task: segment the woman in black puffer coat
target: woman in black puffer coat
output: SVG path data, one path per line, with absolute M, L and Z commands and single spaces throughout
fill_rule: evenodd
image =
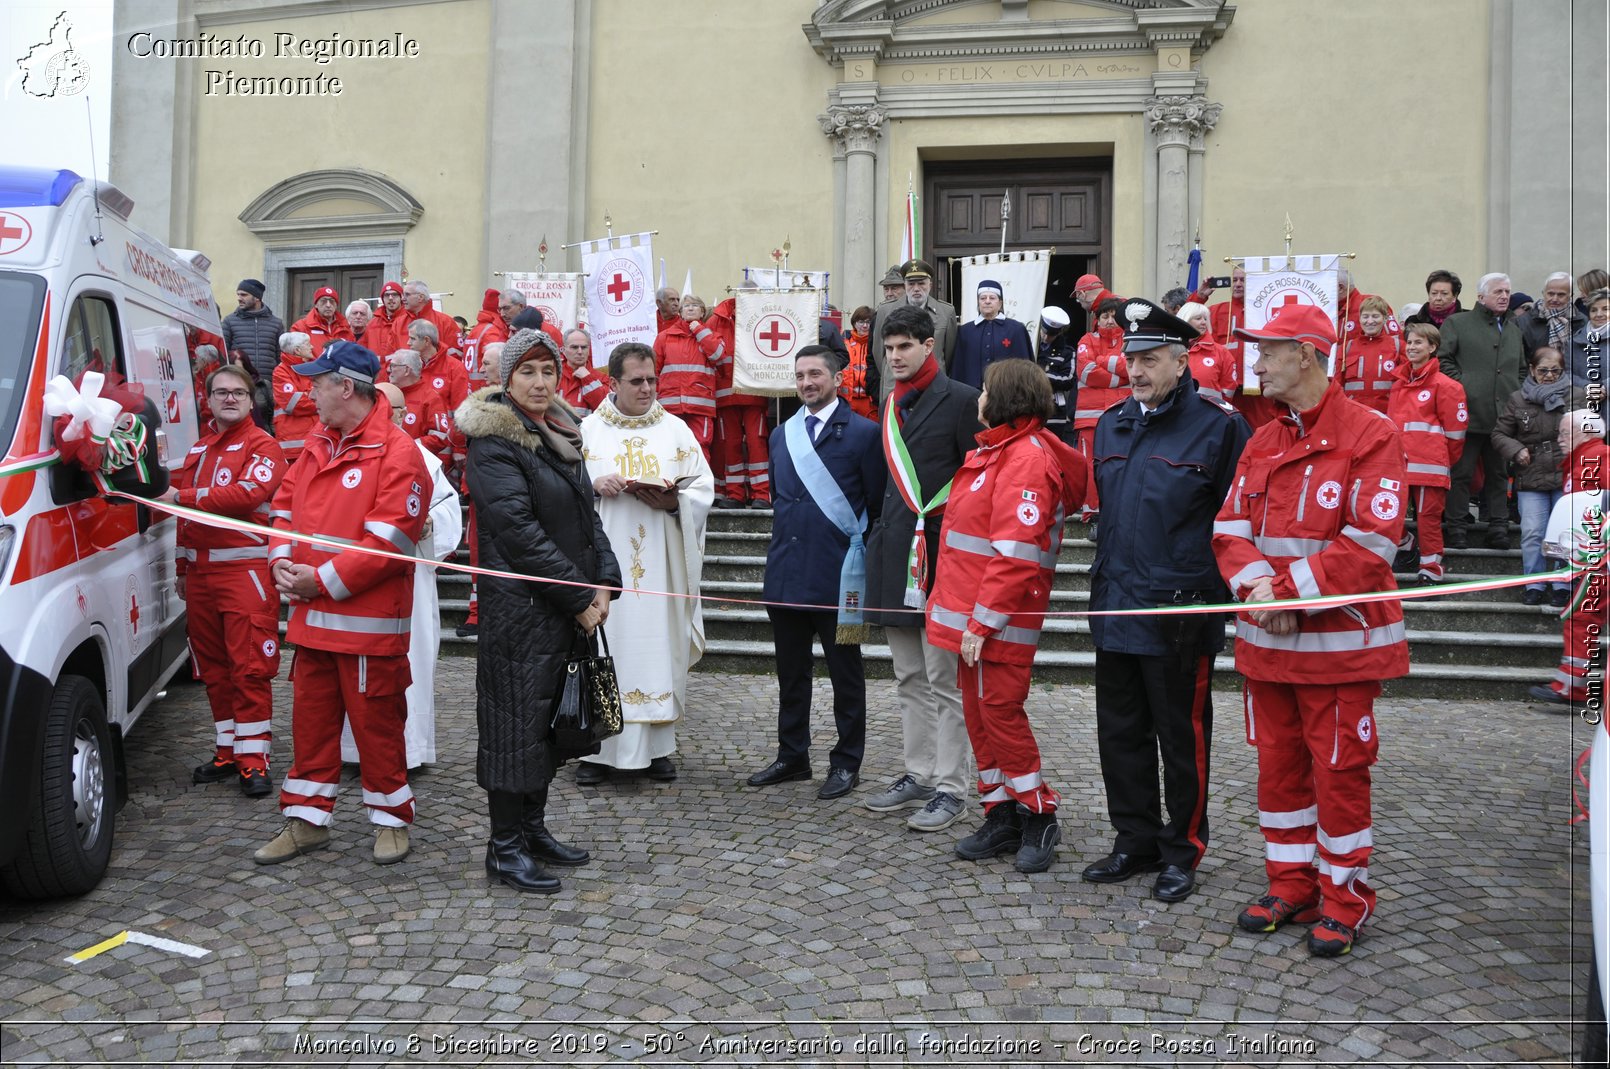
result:
M 554 893 L 560 882 L 540 864 L 581 865 L 589 859 L 586 852 L 557 842 L 544 826 L 548 789 L 558 763 L 579 754 L 556 752 L 550 734 L 552 708 L 567 660 L 592 651 L 594 631 L 607 615 L 612 592 L 599 588 L 620 586 L 619 566 L 594 509 L 593 493 L 582 469 L 580 435 L 572 412 L 558 395 L 558 349 L 542 330 L 519 330 L 502 352 L 499 383 L 468 396 L 454 416 L 468 443 L 466 483 L 477 514 L 481 567 L 585 585 L 575 586 L 481 577 L 478 582 L 481 618 L 477 665 L 478 783 L 488 792 L 492 831 L 486 858 L 488 875 L 522 891 Z

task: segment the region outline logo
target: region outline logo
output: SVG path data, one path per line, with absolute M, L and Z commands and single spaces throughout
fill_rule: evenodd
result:
M 90 68 L 83 56 L 73 48 L 71 37 L 72 25 L 65 10 L 58 13 L 47 39 L 31 46 L 27 52 L 16 60 L 16 66 L 24 75 L 21 87 L 28 95 L 43 99 L 75 95 L 84 91 L 89 84 Z

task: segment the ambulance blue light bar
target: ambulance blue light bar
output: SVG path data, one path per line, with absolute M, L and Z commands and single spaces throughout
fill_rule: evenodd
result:
M 74 171 L 0 165 L 0 208 L 48 206 L 60 206 L 71 192 L 83 179 Z

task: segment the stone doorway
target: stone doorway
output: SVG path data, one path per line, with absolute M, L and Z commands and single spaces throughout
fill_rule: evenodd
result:
M 1054 248 L 1043 304 L 1057 304 L 1070 312 L 1075 329 L 1081 325 L 1082 310 L 1070 296 L 1079 274 L 1090 271 L 1109 279 L 1112 252 L 1111 158 L 939 161 L 924 163 L 924 252 L 936 268 L 936 295 L 954 305 L 963 321 L 975 314 L 969 295 L 959 292 L 962 257 L 1000 251 L 1003 195 L 1010 196 L 1010 214 L 1005 222 L 1007 251 Z

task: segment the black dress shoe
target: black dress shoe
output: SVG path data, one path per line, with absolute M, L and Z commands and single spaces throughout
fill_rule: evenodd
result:
M 240 785 L 243 795 L 254 798 L 265 797 L 271 793 L 271 786 L 269 777 L 266 769 L 258 768 L 250 768 L 241 771 Z
M 809 765 L 804 763 L 793 763 L 777 760 L 762 770 L 748 777 L 747 784 L 753 787 L 766 786 L 789 781 L 810 779 L 812 774 Z
M 741 501 L 725 497 L 721 497 L 716 499 L 714 506 L 719 509 L 740 509 L 744 507 L 744 503 Z
M 825 800 L 837 798 L 847 794 L 859 784 L 859 778 L 858 773 L 842 769 L 835 768 L 831 769 L 818 793 L 818 798 Z
M 197 766 L 193 771 L 192 778 L 193 784 L 221 782 L 237 775 L 237 765 L 233 761 L 219 762 L 215 759 Z
M 677 768 L 669 756 L 653 758 L 645 773 L 649 779 L 665 782 L 674 781 L 677 777 Z
M 1542 606 L 1548 597 L 1543 590 L 1531 587 L 1527 587 L 1523 591 L 1521 599 L 1522 604 L 1526 606 Z
M 578 785 L 587 786 L 597 785 L 608 779 L 612 771 L 612 767 L 594 762 L 583 761 L 578 764 L 576 772 L 576 781 Z
M 1563 588 L 1555 588 L 1550 591 L 1548 597 L 1549 603 L 1552 607 L 1559 608 L 1564 608 L 1570 603 L 1570 590 Z
M 454 630 L 455 635 L 459 638 L 466 638 L 478 636 L 478 624 L 474 623 L 464 623 L 456 626 Z
M 1159 874 L 1154 886 L 1153 897 L 1164 902 L 1176 902 L 1183 901 L 1194 891 L 1196 882 L 1193 871 L 1173 865 L 1166 865 Z
M 1081 875 L 1086 882 L 1107 883 L 1122 882 L 1141 872 L 1158 870 L 1163 864 L 1158 856 L 1139 855 L 1115 852 L 1103 859 L 1085 868 Z

